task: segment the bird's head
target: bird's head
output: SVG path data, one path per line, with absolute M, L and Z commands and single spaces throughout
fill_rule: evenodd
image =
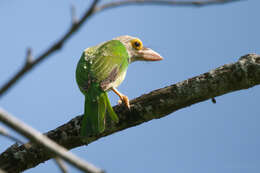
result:
M 135 61 L 159 61 L 163 59 L 158 53 L 151 49 L 146 47 L 144 47 L 142 42 L 139 38 L 133 37 L 126 35 L 122 36 L 121 36 L 114 38 L 114 40 L 118 40 L 124 44 L 128 52 L 130 60 L 131 63 Z

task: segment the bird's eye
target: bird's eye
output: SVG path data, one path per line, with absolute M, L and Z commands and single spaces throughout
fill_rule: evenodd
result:
M 131 41 L 132 47 L 138 50 L 140 50 L 144 47 L 143 46 L 142 42 L 138 39 L 134 39 L 132 40 Z
M 135 47 L 140 47 L 140 43 L 136 41 L 135 43 L 134 41 Z

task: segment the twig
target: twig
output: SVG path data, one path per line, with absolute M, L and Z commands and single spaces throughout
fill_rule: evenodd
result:
M 100 173 L 104 172 L 101 169 L 97 168 L 91 164 L 86 162 L 86 161 L 81 160 L 80 158 L 69 152 L 63 147 L 54 142 L 47 137 L 31 127 L 19 120 L 2 109 L 0 107 L 0 121 L 1 121 L 18 132 L 26 137 L 31 140 L 34 141 L 50 151 L 52 153 L 60 157 L 73 165 L 81 170 L 85 172 L 92 173 Z M 13 171 L 9 171 L 7 172 L 11 172 Z
M 2 135 L 10 139 L 15 142 L 20 144 L 24 144 L 22 141 L 15 137 L 9 134 L 7 130 L 0 126 L 0 135 Z
M 79 21 L 79 22 L 71 26 L 71 27 L 65 35 L 61 37 L 58 41 L 51 46 L 49 48 L 36 58 L 29 64 L 25 64 L 15 75 L 0 88 L 0 98 L 2 97 L 4 93 L 10 89 L 22 76 L 34 67 L 47 58 L 52 54 L 62 48 L 62 47 L 67 40 L 81 27 L 83 23 L 87 21 L 87 20 L 92 14 L 95 7 L 99 0 L 94 0 L 90 7 Z
M 66 166 L 62 159 L 58 158 L 60 157 L 55 157 L 54 159 L 56 163 L 59 167 L 62 172 L 63 173 L 67 173 L 68 171 Z
M 78 20 L 76 14 L 76 9 L 74 5 L 72 3 L 71 5 L 71 15 L 72 25 L 74 25 L 78 23 Z
M 238 62 L 231 64 L 227 64 L 211 71 L 164 88 L 159 89 L 143 95 L 131 101 L 131 110 L 125 109 L 124 105 L 118 105 L 113 107 L 119 118 L 119 123 L 115 124 L 108 117 L 106 121 L 106 128 L 104 132 L 96 136 L 89 137 L 84 141 L 80 136 L 80 127 L 82 116 L 77 116 L 67 123 L 47 133 L 46 136 L 63 146 L 69 149 L 75 148 L 83 145 L 87 145 L 100 138 L 111 134 L 143 123 L 155 119 L 161 118 L 173 112 L 199 102 L 203 101 L 222 95 L 239 90 L 246 89 L 260 84 L 260 55 L 250 54 L 240 58 Z M 11 172 L 18 172 L 35 166 L 51 158 L 51 156 L 45 153 L 42 147 L 32 145 L 29 143 L 12 149 L 12 151 L 8 150 L 4 152 L 0 155 L 0 168 L 4 169 Z M 16 168 L 11 166 L 16 163 Z M 27 158 L 25 159 L 18 159 L 16 158 Z M 35 158 L 38 158 L 36 162 Z
M 200 1 L 196 0 L 192 1 L 178 1 L 170 0 L 166 1 L 156 0 L 128 0 L 112 2 L 98 6 L 97 5 L 97 4 L 99 0 L 94 0 L 90 7 L 84 14 L 78 22 L 73 24 L 65 34 L 56 42 L 52 45 L 46 50 L 32 61 L 29 65 L 25 65 L 12 77 L 5 83 L 4 83 L 0 89 L 0 98 L 12 87 L 21 79 L 24 75 L 25 74 L 41 62 L 49 57 L 55 52 L 61 49 L 63 46 L 72 35 L 79 30 L 83 23 L 85 23 L 90 17 L 98 12 L 111 8 L 118 7 L 125 5 L 152 4 L 159 5 L 184 6 L 197 6 L 197 7 L 205 5 L 222 4 L 230 2 L 240 1 L 242 0 L 216 0 Z
M 25 66 L 26 66 L 32 63 L 33 62 L 32 49 L 30 48 L 28 48 L 26 54 L 26 59 Z
M 209 5 L 213 5 L 229 3 L 234 2 L 241 1 L 243 0 L 216 0 L 200 1 L 196 0 L 192 1 L 185 1 L 167 0 L 125 0 L 123 1 L 118 1 L 112 2 L 98 6 L 95 8 L 95 12 L 98 12 L 103 10 L 117 7 L 121 6 L 132 5 L 137 5 L 146 4 L 157 5 L 176 6 L 186 6 L 199 7 Z

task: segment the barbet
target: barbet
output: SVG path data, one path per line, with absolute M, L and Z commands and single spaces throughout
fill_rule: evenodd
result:
M 81 126 L 81 135 L 86 136 L 95 135 L 103 132 L 105 128 L 105 117 L 107 113 L 113 121 L 117 123 L 119 120 L 110 103 L 107 92 L 111 90 L 117 94 L 122 102 L 130 109 L 130 106 L 128 97 L 119 92 L 116 88 L 121 84 L 125 77 L 127 70 L 129 64 L 136 61 L 158 61 L 163 59 L 158 53 L 149 48 L 144 47 L 140 39 L 125 35 L 113 39 L 100 44 L 96 46 L 85 49 L 77 65 L 76 74 L 76 80 L 80 90 L 85 95 L 85 103 L 84 114 Z

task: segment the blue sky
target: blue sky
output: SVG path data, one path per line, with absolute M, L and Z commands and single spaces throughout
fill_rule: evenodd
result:
M 77 115 L 82 114 L 84 101 L 83 95 L 79 91 L 75 82 L 75 72 L 76 64 L 82 52 L 86 48 L 121 35 L 127 34 L 141 38 L 144 44 L 160 53 L 164 58 L 162 62 L 150 63 L 138 62 L 130 65 L 126 78 L 118 89 L 132 99 L 150 91 L 167 86 L 208 71 L 222 65 L 237 61 L 240 56 L 250 53 L 260 53 L 259 41 L 260 39 L 259 0 L 248 0 L 241 2 L 197 8 L 187 7 L 143 6 L 134 6 L 122 7 L 102 12 L 92 17 L 67 43 L 60 52 L 54 54 L 46 61 L 34 69 L 28 74 L 0 100 L 0 106 L 38 130 L 44 133 L 65 123 Z M 241 173 L 256 173 L 260 172 L 259 108 L 260 86 L 249 89 L 228 94 L 216 98 L 218 104 L 213 104 L 210 100 L 202 102 L 178 111 L 164 118 L 148 122 L 101 139 L 89 145 L 73 149 L 72 152 L 109 172 L 139 173 L 146 172 L 154 173 L 165 172 L 191 173 L 195 172 L 206 173 L 228 173 L 232 172 Z M 24 64 L 26 47 L 32 47 L 34 55 L 38 55 L 65 33 L 70 25 L 70 4 L 74 4 L 77 10 L 77 15 L 80 16 L 88 6 L 90 1 L 80 0 L 46 1 L 20 0 L 9 1 L 5 0 L 0 2 L 0 19 L 1 23 L 0 34 L 1 55 L 0 60 L 0 85 L 11 76 Z M 25 172 L 59 172 L 52 160 Z M 0 153 L 14 142 L 0 136 Z M 113 105 L 117 103 L 118 97 L 113 93 L 108 94 Z M 70 167 L 70 172 L 79 172 L 74 168 Z

